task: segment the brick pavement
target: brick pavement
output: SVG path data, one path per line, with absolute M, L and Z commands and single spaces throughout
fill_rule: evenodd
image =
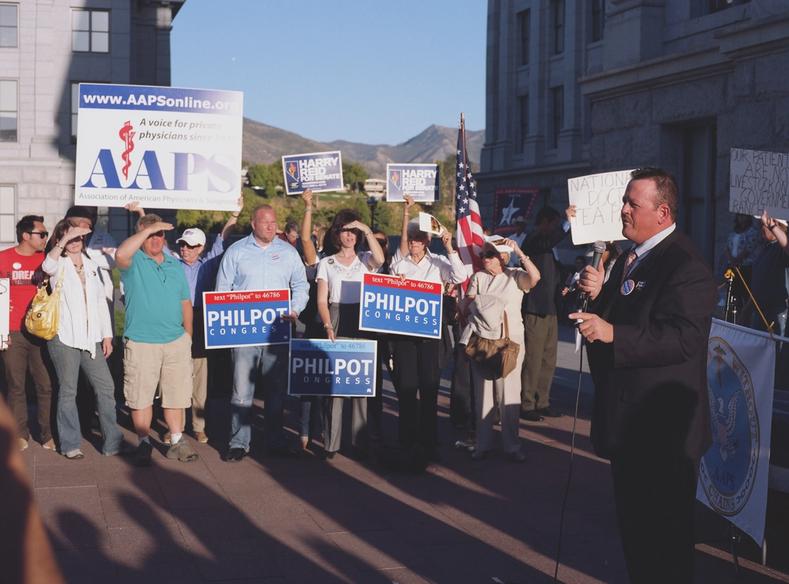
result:
M 499 457 L 475 463 L 462 451 L 451 448 L 447 395 L 441 395 L 441 431 L 444 460 L 421 475 L 396 473 L 339 456 L 330 463 L 311 457 L 292 460 L 262 458 L 257 441 L 250 457 L 234 465 L 220 461 L 221 443 L 195 444 L 201 460 L 189 465 L 165 459 L 161 450 L 155 453 L 153 468 L 135 469 L 123 458 L 105 458 L 87 444 L 83 461 L 69 461 L 34 444 L 24 454 L 34 482 L 35 495 L 67 580 L 74 583 L 264 583 L 383 582 L 405 584 L 421 582 L 538 584 L 552 582 L 560 506 L 567 470 L 571 417 L 521 425 L 528 462 L 514 465 Z M 593 456 L 588 438 L 589 380 L 583 398 L 572 486 L 566 512 L 560 581 L 567 583 L 617 583 L 626 581 L 617 533 L 607 463 Z M 698 546 L 698 583 L 734 583 L 734 568 L 725 549 L 725 526 L 700 509 L 700 538 L 708 542 Z M 758 584 L 789 581 L 789 575 L 757 565 L 758 551 L 743 541 L 740 582 Z M 559 407 L 569 412 L 576 361 L 569 346 L 563 343 L 554 391 Z M 768 524 L 779 567 L 787 572 L 785 552 L 787 521 Z M 394 439 L 396 403 L 390 391 L 386 397 L 386 434 Z M 215 398 L 210 406 L 220 419 L 226 400 Z M 776 517 L 787 517 L 785 501 L 775 505 Z

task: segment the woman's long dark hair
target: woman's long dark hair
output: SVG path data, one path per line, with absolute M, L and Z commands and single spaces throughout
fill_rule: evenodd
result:
M 67 231 L 72 227 L 78 226 L 77 221 L 72 218 L 66 218 L 59 221 L 53 230 L 52 235 L 49 239 L 45 248 L 45 254 L 48 254 L 51 250 L 64 236 Z M 87 250 L 84 239 L 83 241 L 82 253 L 87 257 Z M 66 255 L 65 242 L 64 243 L 63 249 L 60 255 L 62 257 Z
M 340 241 L 340 232 L 344 226 L 352 222 L 361 220 L 359 213 L 352 209 L 345 209 L 338 211 L 333 220 L 330 228 L 324 237 L 323 248 L 325 258 L 336 253 L 340 250 L 341 246 Z M 360 230 L 354 230 L 356 237 L 355 249 L 358 251 L 360 245 L 364 239 Z

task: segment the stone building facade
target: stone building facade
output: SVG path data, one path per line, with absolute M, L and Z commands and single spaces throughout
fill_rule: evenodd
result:
M 720 266 L 721 251 L 733 219 L 728 210 L 729 150 L 734 147 L 789 152 L 789 58 L 789 2 L 780 0 L 489 0 L 486 137 L 478 180 L 483 209 L 490 213 L 496 188 L 533 187 L 540 189 L 542 201 L 563 210 L 567 203 L 566 179 L 584 174 L 653 165 L 665 167 L 677 176 L 681 192 L 679 224 L 697 243 L 711 264 Z
M 42 213 L 50 230 L 74 201 L 74 162 L 76 153 L 77 83 L 82 82 L 170 85 L 170 36 L 172 21 L 185 0 L 0 0 L 0 248 L 15 244 L 14 224 L 22 215 Z M 129 220 L 125 211 L 109 213 L 104 209 L 103 218 L 116 235 L 122 237 L 128 232 Z

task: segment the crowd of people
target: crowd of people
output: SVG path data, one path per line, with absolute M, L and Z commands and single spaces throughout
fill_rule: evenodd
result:
M 289 456 L 322 445 L 323 456 L 330 461 L 342 447 L 344 405 L 351 407 L 350 444 L 354 455 L 378 460 L 384 447 L 382 373 L 387 368 L 398 398 L 397 444 L 406 458 L 417 461 L 440 461 L 437 404 L 442 367 L 453 363 L 450 417 L 475 461 L 484 459 L 494 447 L 494 424 L 500 424 L 502 449 L 511 461 L 525 460 L 518 434 L 519 418 L 534 421 L 562 415 L 549 399 L 556 364 L 558 320 L 577 307 L 588 256 L 577 255 L 573 274 L 565 278 L 555 250 L 569 231 L 574 207 L 562 214 L 547 206 L 537 212 L 534 231 L 527 233 L 522 219 L 509 238 L 490 236 L 480 251 L 481 269 L 470 278 L 446 228 L 440 236 L 445 254 L 430 251 L 431 236 L 409 217 L 415 201 L 406 196 L 399 245 L 390 255 L 387 235 L 364 224 L 350 208 L 339 211 L 319 242 L 312 220 L 313 194 L 305 191 L 303 224 L 290 221 L 280 230 L 273 207 L 262 204 L 251 211 L 251 233 L 227 248 L 226 244 L 242 208 L 232 214 L 206 254 L 207 235 L 197 227 L 186 228 L 176 240 L 177 253 L 168 248 L 165 235 L 175 227 L 132 203 L 128 209 L 139 214 L 135 234 L 116 247 L 107 233 L 97 228 L 95 209 L 72 207 L 49 235 L 41 216 L 24 216 L 17 224 L 17 245 L 0 253 L 0 275 L 11 280 L 10 339 L 2 353 L 9 404 L 16 420 L 20 450 L 30 442 L 25 387 L 28 370 L 35 386 L 41 444 L 73 460 L 84 458 L 76 394 L 81 373 L 93 390 L 104 455 L 130 454 L 140 466 L 151 464 L 154 403 L 158 398 L 166 427 L 166 457 L 188 463 L 199 455 L 183 435 L 190 426 L 195 440 L 205 444 L 209 362 L 203 332 L 203 292 L 287 288 L 291 293 L 291 313 L 285 317 L 301 336 L 332 339 L 372 339 L 378 342 L 377 386 L 374 398 L 300 397 L 299 445 L 290 445 L 283 427 L 289 357 L 286 345 L 234 347 L 228 442 L 222 456 L 231 463 L 248 455 L 252 438 L 251 417 L 256 386 L 262 388 L 264 405 L 264 445 L 268 454 Z M 442 340 L 359 331 L 360 284 L 368 271 L 442 284 L 446 314 Z M 742 311 L 755 326 L 765 326 L 758 313 L 777 323 L 786 307 L 787 226 L 764 213 L 759 222 L 739 215 L 727 243 L 727 265 L 737 266 L 743 277 L 736 294 L 750 293 L 763 310 Z M 139 444 L 125 445 L 117 421 L 115 385 L 107 360 L 114 349 L 115 291 L 110 270 L 119 269 L 125 314 L 123 334 L 123 394 Z M 466 357 L 464 349 L 471 334 L 498 339 L 503 333 L 520 347 L 514 370 L 495 380 Z M 59 293 L 60 315 L 56 337 L 45 341 L 29 333 L 23 324 L 26 311 L 41 282 Z M 608 243 L 601 267 L 606 282 L 623 249 L 620 244 Z
M 26 380 L 29 371 L 35 388 L 41 446 L 74 461 L 84 458 L 77 394 L 81 374 L 93 390 L 104 455 L 129 454 L 137 466 L 151 465 L 154 402 L 160 399 L 168 457 L 188 464 L 199 456 L 184 434 L 190 424 L 196 442 L 207 443 L 206 414 L 210 360 L 204 346 L 202 292 L 289 289 L 292 304 L 282 320 L 298 335 L 331 340 L 368 338 L 378 343 L 375 397 L 300 397 L 299 445 L 290 445 L 284 423 L 289 353 L 286 344 L 232 348 L 232 388 L 227 445 L 221 446 L 226 462 L 240 462 L 251 450 L 253 401 L 257 386 L 264 392 L 264 448 L 269 455 L 294 456 L 315 448 L 330 462 L 342 448 L 344 406 L 351 407 L 351 454 L 380 463 L 387 448 L 383 430 L 382 370 L 388 369 L 398 402 L 398 453 L 414 469 L 440 459 L 437 406 L 442 367 L 452 362 L 450 422 L 463 433 L 472 460 L 484 460 L 495 447 L 496 423 L 505 457 L 515 463 L 526 460 L 519 434 L 520 418 L 533 421 L 561 415 L 549 400 L 555 366 L 558 323 L 564 312 L 587 342 L 595 392 L 591 436 L 596 454 L 611 461 L 617 514 L 630 578 L 640 582 L 691 582 L 693 571 L 693 509 L 699 460 L 711 443 L 706 377 L 706 349 L 712 316 L 725 288 L 727 305 L 739 296 L 740 322 L 784 333 L 789 283 L 789 240 L 786 223 L 764 213 L 758 220 L 738 214 L 726 247 L 726 267 L 737 275 L 719 284 L 691 241 L 677 229 L 678 195 L 675 180 L 663 170 L 648 168 L 635 170 L 625 192 L 621 214 L 626 245 L 607 243 L 599 265 L 587 265 L 587 255 L 576 256 L 574 274 L 564 278 L 555 250 L 567 233 L 576 209 L 540 209 L 531 234 L 520 223 L 511 237 L 491 236 L 478 248 L 479 269 L 470 276 L 446 228 L 439 234 L 445 255 L 430 251 L 431 236 L 409 217 L 415 201 L 405 197 L 400 243 L 390 256 L 387 235 L 366 225 L 352 209 L 339 210 L 322 238 L 315 238 L 312 192 L 303 192 L 304 220 L 279 229 L 274 208 L 264 204 L 251 210 L 251 233 L 227 247 L 226 242 L 240 214 L 241 201 L 206 254 L 207 234 L 193 226 L 176 239 L 177 254 L 168 248 L 165 237 L 175 226 L 133 204 L 128 209 L 139 214 L 135 233 L 118 246 L 96 226 L 95 210 L 73 206 L 49 234 L 41 216 L 27 215 L 17 223 L 17 245 L 0 253 L 0 277 L 10 278 L 10 334 L 1 350 L 8 396 L 21 451 L 29 445 Z M 445 292 L 441 339 L 367 332 L 359 328 L 361 282 L 370 271 L 440 284 Z M 122 340 L 124 400 L 138 444 L 125 444 L 119 424 L 115 382 L 107 361 L 115 347 L 113 306 L 118 291 L 126 307 Z M 40 287 L 47 287 L 60 306 L 55 335 L 45 340 L 25 329 L 25 315 Z M 495 368 L 468 350 L 488 340 L 509 350 Z M 120 292 L 113 285 L 112 269 L 120 270 Z

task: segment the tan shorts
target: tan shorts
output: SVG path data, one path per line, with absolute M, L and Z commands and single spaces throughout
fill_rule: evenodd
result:
M 162 407 L 176 409 L 191 407 L 192 389 L 192 372 L 191 337 L 185 333 L 182 337 L 168 343 L 160 344 L 137 342 L 130 339 L 124 339 L 124 395 L 127 406 L 133 409 L 145 409 L 153 404 L 157 386 L 161 387 Z

